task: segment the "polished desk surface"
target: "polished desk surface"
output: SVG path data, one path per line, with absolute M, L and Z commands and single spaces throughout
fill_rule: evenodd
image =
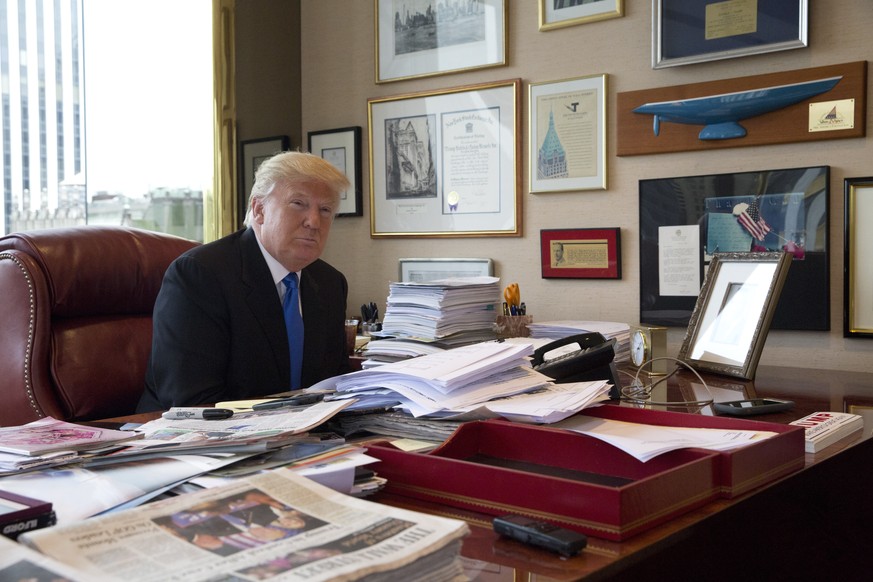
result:
M 472 529 L 461 550 L 469 575 L 481 581 L 638 580 L 670 575 L 686 579 L 726 580 L 750 576 L 759 581 L 806 574 L 827 562 L 829 572 L 842 574 L 842 580 L 851 580 L 856 568 L 866 569 L 873 558 L 873 544 L 863 542 L 867 550 L 852 545 L 872 538 L 873 534 L 851 531 L 868 524 L 873 529 L 873 438 L 873 374 L 760 366 L 754 382 L 710 375 L 702 376 L 717 401 L 757 397 L 792 399 L 796 404 L 792 411 L 756 416 L 755 420 L 785 423 L 820 410 L 851 411 L 865 415 L 865 429 L 816 454 L 806 454 L 805 469 L 734 499 L 719 499 L 619 543 L 590 536 L 585 551 L 567 560 L 545 551 L 497 536 L 491 529 L 491 517 L 443 505 L 406 498 L 382 492 L 369 499 L 382 503 L 465 520 Z M 702 388 L 695 375 L 684 371 L 669 380 L 664 401 L 699 394 Z M 675 407 L 670 410 L 712 415 L 711 409 L 686 409 Z M 824 545 L 825 533 L 840 540 L 836 549 Z M 803 515 L 813 514 L 814 524 L 804 522 Z M 822 530 L 822 523 L 828 524 L 829 532 Z

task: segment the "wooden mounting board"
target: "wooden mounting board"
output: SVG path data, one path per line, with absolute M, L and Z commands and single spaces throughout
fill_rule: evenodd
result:
M 867 61 L 859 61 L 851 63 L 669 87 L 617 93 L 617 156 L 624 156 L 685 151 L 691 151 L 860 137 L 866 136 L 866 91 Z M 703 126 L 681 124 L 661 120 L 660 135 L 655 135 L 653 129 L 653 115 L 634 113 L 633 109 L 647 103 L 676 100 L 722 94 L 808 81 L 841 75 L 843 77 L 833 89 L 791 106 L 738 122 L 748 131 L 746 137 L 720 140 L 699 140 L 698 135 Z M 809 104 L 834 101 L 854 98 L 854 125 L 850 128 L 828 131 L 809 131 Z

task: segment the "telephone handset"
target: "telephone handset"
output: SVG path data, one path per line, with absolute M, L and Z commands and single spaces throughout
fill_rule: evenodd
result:
M 566 383 L 604 379 L 611 383 L 610 398 L 620 398 L 620 385 L 614 362 L 614 353 L 615 338 L 607 340 L 598 331 L 571 336 L 557 340 L 535 350 L 532 360 L 533 368 L 543 374 L 552 378 L 557 383 Z M 564 348 L 566 352 L 548 360 L 543 359 L 548 353 Z

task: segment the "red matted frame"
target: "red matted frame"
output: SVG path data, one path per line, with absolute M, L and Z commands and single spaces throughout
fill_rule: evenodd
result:
M 543 278 L 621 279 L 621 252 L 619 228 L 591 228 L 589 229 L 551 229 L 541 230 L 541 258 Z

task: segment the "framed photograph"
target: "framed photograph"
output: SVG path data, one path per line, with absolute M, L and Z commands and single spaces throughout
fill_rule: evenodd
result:
M 521 171 L 519 161 L 521 151 L 519 110 L 521 81 L 517 79 L 490 83 L 368 100 L 369 121 L 371 232 L 373 238 L 394 237 L 521 236 Z
M 808 46 L 808 0 L 728 0 L 712 1 L 690 0 L 652 0 L 653 20 L 653 34 L 652 65 L 655 69 L 806 47 Z
M 404 282 L 424 282 L 441 279 L 463 277 L 494 276 L 493 260 L 485 258 L 400 258 L 399 263 L 399 281 Z
M 325 159 L 330 162 L 344 173 L 351 183 L 350 189 L 342 193 L 337 217 L 363 216 L 362 202 L 361 135 L 361 128 L 356 126 L 343 128 L 308 132 L 308 151 Z
M 248 201 L 254 181 L 255 172 L 262 161 L 276 154 L 290 149 L 290 141 L 288 136 L 274 136 L 264 138 L 242 141 L 240 143 L 239 171 L 238 222 L 242 224 L 248 208 Z
M 698 298 L 681 347 L 678 358 L 696 369 L 749 380 L 753 380 L 774 311 L 792 260 L 789 252 L 769 253 L 718 253 L 714 255 Z
M 596 75 L 547 83 L 529 83 L 529 177 L 531 193 L 603 189 L 607 187 L 606 120 L 606 104 L 607 74 Z
M 577 278 L 600 279 L 621 279 L 621 249 L 619 228 L 590 228 L 588 229 L 557 229 L 541 230 L 540 234 L 542 274 L 542 278 Z
M 481 68 L 506 65 L 506 39 L 507 33 L 506 0 L 479 0 L 472 2 L 445 2 L 441 0 L 375 0 L 375 43 L 376 82 L 381 83 L 457 72 Z
M 873 338 L 873 272 L 870 268 L 871 256 L 870 250 L 873 246 L 873 233 L 865 225 L 873 224 L 873 177 L 865 178 L 848 178 L 844 180 L 845 221 L 844 228 L 844 337 Z
M 671 327 L 687 327 L 704 275 L 714 252 L 766 252 L 787 251 L 793 255 L 793 263 L 771 326 L 775 329 L 826 331 L 830 328 L 829 243 L 829 166 L 639 180 L 640 264 L 640 322 Z
M 539 0 L 539 30 L 544 31 L 623 16 L 623 0 Z

